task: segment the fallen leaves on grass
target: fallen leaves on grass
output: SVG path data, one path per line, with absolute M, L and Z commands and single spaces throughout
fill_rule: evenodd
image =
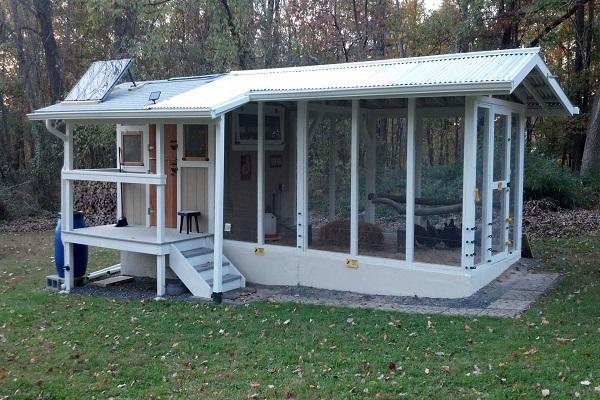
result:
M 537 348 L 533 347 L 531 349 L 522 353 L 522 354 L 526 356 L 530 356 L 536 354 L 538 352 Z

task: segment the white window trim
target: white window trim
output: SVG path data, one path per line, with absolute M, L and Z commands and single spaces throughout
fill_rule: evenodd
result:
M 243 141 L 239 140 L 239 114 L 256 114 L 258 118 L 258 108 L 257 104 L 247 104 L 231 112 L 231 121 L 232 149 L 235 151 L 256 151 L 258 140 L 254 141 Z M 264 140 L 265 151 L 280 151 L 284 150 L 286 137 L 285 126 L 285 108 L 283 107 L 268 105 L 264 104 L 264 116 L 279 116 L 280 120 L 281 140 Z
M 127 172 L 139 172 L 148 173 L 149 169 L 149 151 L 148 147 L 149 143 L 149 125 L 125 125 L 117 124 L 117 168 Z M 142 131 L 142 147 L 143 165 L 121 165 L 120 154 L 120 150 L 122 146 L 122 140 L 123 132 L 128 132 L 131 131 Z

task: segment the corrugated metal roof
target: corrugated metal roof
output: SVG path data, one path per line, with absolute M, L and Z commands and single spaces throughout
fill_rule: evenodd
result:
M 577 112 L 554 80 L 539 54 L 539 48 L 527 48 L 386 60 L 312 66 L 242 71 L 234 71 L 217 77 L 172 81 L 153 82 L 133 92 L 119 85 L 105 102 L 85 105 L 85 110 L 108 111 L 118 108 L 159 113 L 164 116 L 169 113 L 198 111 L 196 115 L 214 117 L 250 101 L 313 99 L 323 98 L 429 96 L 459 95 L 510 95 L 533 71 L 538 72 L 531 78 L 539 81 L 535 85 L 548 103 L 543 107 L 562 114 Z M 34 112 L 67 112 L 82 109 L 80 105 L 62 103 Z M 155 90 L 165 91 L 159 101 L 154 105 L 147 100 L 149 92 Z
M 115 86 L 103 102 L 61 102 L 35 111 L 35 113 L 66 112 L 70 112 L 77 111 L 81 112 L 94 111 L 126 111 L 145 110 L 148 106 L 154 104 L 149 99 L 150 92 L 160 91 L 161 93 L 159 100 L 167 100 L 175 96 L 207 84 L 219 78 L 220 74 L 207 76 L 198 77 L 136 82 L 137 87 L 133 87 L 132 82 L 126 82 Z

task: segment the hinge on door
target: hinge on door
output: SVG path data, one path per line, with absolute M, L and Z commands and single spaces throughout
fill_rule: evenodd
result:
M 147 210 L 148 215 L 151 215 L 154 211 L 152 208 L 148 207 Z

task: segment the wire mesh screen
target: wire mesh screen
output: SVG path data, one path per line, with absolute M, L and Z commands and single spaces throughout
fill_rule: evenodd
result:
M 458 117 L 449 118 L 424 118 L 421 125 L 423 130 L 417 136 L 420 156 L 417 160 L 418 166 L 416 173 L 415 198 L 415 260 L 421 262 L 457 266 L 461 265 L 462 229 L 463 146 L 463 119 Z
M 351 131 L 350 106 L 341 102 L 329 102 L 327 110 L 335 109 L 339 111 L 319 112 L 314 121 L 314 125 L 309 133 L 308 144 L 308 187 L 309 229 L 308 248 L 342 252 L 348 252 L 350 244 L 350 196 L 351 148 Z
M 361 132 L 360 149 L 360 197 L 359 254 L 405 260 L 405 245 L 406 159 L 406 118 L 389 117 L 376 119 L 367 123 L 365 129 Z

